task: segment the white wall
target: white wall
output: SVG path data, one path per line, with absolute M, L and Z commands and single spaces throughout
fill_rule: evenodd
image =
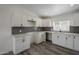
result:
M 35 18 L 35 17 L 39 18 L 36 16 L 37 15 L 31 12 L 26 10 L 26 9 L 19 7 L 9 7 L 5 5 L 6 6 L 0 5 L 0 54 L 6 53 L 12 50 L 12 40 L 11 36 L 12 38 L 11 31 L 12 21 L 12 17 L 14 12 L 17 11 L 22 12 L 18 14 L 22 15 L 21 14 L 26 16 L 27 18 L 27 15 L 31 17 L 31 16 Z M 23 14 L 26 13 L 28 15 Z M 16 14 L 17 14 L 17 13 L 16 12 Z
M 7 8 L 1 7 L 0 5 L 0 54 L 10 51 L 11 51 L 12 44 L 12 40 L 10 39 L 11 37 L 11 30 L 10 19 L 10 15 L 11 11 Z
M 52 23 L 54 21 L 58 21 L 69 20 L 70 21 L 70 25 L 73 26 L 79 26 L 79 12 L 73 12 L 75 13 L 70 13 L 57 16 L 52 17 Z

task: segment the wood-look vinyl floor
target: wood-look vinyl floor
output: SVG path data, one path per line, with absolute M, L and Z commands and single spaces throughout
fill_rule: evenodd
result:
M 55 45 L 50 42 L 46 41 L 48 42 L 44 42 L 39 44 L 32 44 L 30 48 L 31 49 L 28 49 L 18 54 L 19 55 L 79 55 L 79 52 L 78 52 L 68 49 Z

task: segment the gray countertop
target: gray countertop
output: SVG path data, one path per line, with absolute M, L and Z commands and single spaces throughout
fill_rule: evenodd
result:
M 40 32 L 51 33 L 51 34 L 54 33 L 59 33 L 70 34 L 77 34 L 79 33 L 74 33 L 68 32 L 62 31 L 64 32 L 52 31 L 35 31 L 33 32 L 22 33 L 14 34 L 11 35 L 21 35 L 25 34 L 24 35 L 29 33 Z

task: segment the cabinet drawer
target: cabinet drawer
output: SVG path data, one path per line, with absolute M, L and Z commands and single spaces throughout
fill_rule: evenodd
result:
M 16 38 L 16 41 L 20 41 L 24 39 L 23 37 L 21 38 Z

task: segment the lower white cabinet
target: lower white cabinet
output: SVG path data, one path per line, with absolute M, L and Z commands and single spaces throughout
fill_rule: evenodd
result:
M 17 54 L 25 50 L 30 48 L 30 45 L 31 37 L 30 33 L 25 34 L 19 35 L 14 36 L 13 43 L 13 53 L 16 54 Z
M 67 48 L 74 49 L 74 39 L 73 34 L 65 33 L 52 33 L 52 37 L 51 40 L 52 38 L 52 43 L 62 46 Z M 78 44 L 79 43 L 75 43 L 75 46 L 77 44 L 78 47 Z M 77 42 L 78 42 L 78 41 L 77 40 Z
M 66 44 L 66 42 L 64 41 L 66 41 L 65 37 L 66 36 L 61 33 L 52 33 L 52 43 L 57 44 L 63 46 L 67 45 Z
M 59 44 L 59 40 L 58 39 L 59 35 L 56 33 L 52 33 L 52 36 L 51 40 L 52 38 L 52 43 L 57 44 Z
M 75 48 L 73 46 L 73 41 L 74 43 L 73 38 L 74 40 L 73 34 L 66 34 L 66 47 L 71 49 Z
M 62 33 L 59 33 L 58 42 L 59 40 L 59 45 L 64 46 L 62 47 L 66 46 L 66 35 Z
M 74 50 L 75 50 L 79 51 L 79 34 L 76 34 L 74 38 Z
M 51 40 L 52 38 L 52 43 L 65 47 L 71 49 L 78 51 L 79 51 L 79 34 L 69 33 L 52 33 L 52 37 Z
M 26 46 L 25 48 L 25 41 L 24 40 L 26 39 L 18 39 L 20 40 L 15 40 L 15 48 L 14 46 L 15 50 L 14 48 L 14 54 L 16 54 L 22 52 L 24 49 L 25 51 Z

